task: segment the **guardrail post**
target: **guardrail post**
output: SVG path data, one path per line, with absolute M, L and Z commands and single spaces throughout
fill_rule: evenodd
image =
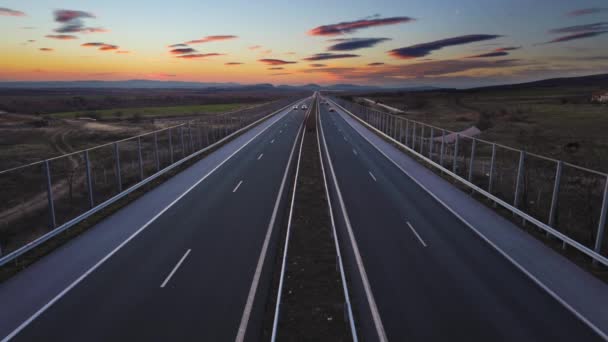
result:
M 495 164 L 496 154 L 496 144 L 492 143 L 492 150 L 491 157 L 489 174 L 488 187 L 488 193 L 492 194 L 492 190 L 494 175 Z
M 445 144 L 445 130 L 442 130 L 441 142 L 440 149 L 440 155 L 439 162 L 441 167 L 445 166 L 444 165 Z
M 199 121 L 198 130 L 198 136 L 199 146 L 199 150 L 203 148 L 203 141 L 202 126 Z
M 140 176 L 140 180 L 143 180 L 144 178 L 143 162 L 142 153 L 141 141 L 141 137 L 138 137 L 137 141 L 138 147 L 138 163 Z
M 523 151 L 520 151 L 520 155 L 517 174 L 515 190 L 514 204 L 512 205 L 517 209 L 520 203 L 521 192 L 521 188 L 523 180 L 524 172 L 524 167 L 525 151 L 521 150 Z
M 50 164 L 47 159 L 44 163 L 44 168 L 46 179 L 47 196 L 49 212 L 51 229 L 54 229 L 56 226 L 56 219 L 55 212 L 53 195 L 52 190 L 52 184 L 50 168 Z
M 469 169 L 468 177 L 468 181 L 472 183 L 473 173 L 474 167 L 474 163 L 476 148 L 476 140 L 474 137 L 472 140 L 471 151 L 471 153 Z
M 459 135 L 460 134 L 456 133 L 455 138 L 454 150 L 453 157 L 453 173 L 456 174 L 457 174 L 458 166 L 457 159 L 458 155 L 459 141 Z
M 155 162 L 157 171 L 160 171 L 160 160 L 158 146 L 158 141 L 157 132 L 154 132 L 154 148 Z
M 183 159 L 186 155 L 186 151 L 184 137 L 184 129 L 183 125 L 181 126 L 180 127 L 180 135 L 181 145 L 182 153 L 182 157 Z
M 89 151 L 85 149 L 84 154 L 85 166 L 86 174 L 87 188 L 90 206 L 90 208 L 94 208 L 94 199 L 92 181 L 90 164 Z
M 431 127 L 430 130 L 429 151 L 429 157 L 432 161 L 432 155 L 434 147 L 434 127 Z
M 425 125 L 421 125 L 420 143 L 420 151 L 419 151 L 421 155 L 423 155 L 424 141 L 424 137 Z
M 552 227 L 554 226 L 557 214 L 557 208 L 559 193 L 561 177 L 563 166 L 563 161 L 559 160 L 556 165 L 556 172 L 554 185 L 553 190 L 551 203 L 549 216 L 548 221 L 548 225 Z M 547 236 L 551 236 L 550 235 L 547 231 Z
M 172 128 L 169 128 L 168 131 L 169 144 L 170 162 L 172 165 L 174 162 L 173 150 L 172 133 Z
M 606 222 L 608 213 L 608 177 L 606 177 L 604 190 L 603 195 L 602 205 L 596 238 L 594 251 L 600 255 L 604 238 Z M 597 266 L 597 260 L 595 258 L 592 263 Z
M 208 126 L 206 124 L 204 127 L 206 142 L 206 146 L 209 146 L 210 144 L 210 137 L 209 135 L 210 131 Z
M 119 193 L 122 192 L 122 184 L 121 171 L 120 160 L 119 147 L 118 142 L 114 143 L 114 150 L 116 165 L 117 182 L 118 190 Z
M 399 123 L 399 142 L 402 143 L 403 141 L 403 119 L 401 118 L 400 117 L 398 121 Z

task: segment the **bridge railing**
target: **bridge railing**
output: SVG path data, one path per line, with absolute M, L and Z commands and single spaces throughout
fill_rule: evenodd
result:
M 87 218 L 178 165 L 220 143 L 242 129 L 252 125 L 292 103 L 296 99 L 282 99 L 271 103 L 221 115 L 210 115 L 154 131 L 6 170 L 0 172 L 0 267 L 36 246 Z
M 473 193 L 482 195 L 520 219 L 522 223 L 536 226 L 548 236 L 557 238 L 562 241 L 562 247 L 572 246 L 591 257 L 595 263 L 600 262 L 608 267 L 608 243 L 605 232 L 608 212 L 608 174 L 551 158 L 445 129 L 401 116 L 393 115 L 332 96 L 333 101 L 354 115 L 394 140 L 428 162 L 443 174 L 451 177 L 472 189 Z

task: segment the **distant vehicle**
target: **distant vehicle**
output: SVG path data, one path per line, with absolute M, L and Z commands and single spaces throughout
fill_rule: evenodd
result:
M 307 108 L 307 106 L 305 105 L 301 105 L 301 107 L 300 107 L 302 110 L 306 110 Z
M 297 104 L 296 106 L 295 104 L 293 107 L 294 110 L 297 110 L 298 108 Z
M 330 112 L 335 112 L 335 109 L 334 108 L 330 108 L 329 111 Z

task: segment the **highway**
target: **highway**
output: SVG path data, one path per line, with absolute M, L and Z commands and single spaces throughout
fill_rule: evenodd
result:
M 360 135 L 340 114 L 341 109 L 331 113 L 323 104 L 320 111 L 321 125 L 321 142 L 325 161 L 331 164 L 325 178 L 332 184 L 332 211 L 338 219 L 338 236 L 352 289 L 352 303 L 360 339 L 364 341 L 437 341 L 453 340 L 486 341 L 598 341 L 603 339 L 477 235 Z
M 210 172 L 204 175 L 185 192 L 138 229 L 128 238 L 5 337 L 17 341 L 47 340 L 52 341 L 170 340 L 223 341 L 257 340 L 261 327 L 272 265 L 280 223 L 284 214 L 296 146 L 301 136 L 305 111 L 289 107 L 281 119 L 258 134 Z

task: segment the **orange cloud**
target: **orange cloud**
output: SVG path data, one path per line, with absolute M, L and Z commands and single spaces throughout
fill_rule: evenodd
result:
M 229 40 L 238 38 L 238 36 L 232 35 L 216 35 L 212 36 L 207 36 L 203 38 L 186 42 L 185 44 L 195 44 L 212 42 L 216 41 Z
M 41 48 L 38 50 L 45 52 L 50 52 L 54 51 L 54 49 L 50 48 Z
M 63 40 L 74 40 L 79 38 L 73 35 L 46 35 L 45 37 L 50 39 Z
M 292 61 L 288 61 L 277 59 L 259 59 L 258 61 L 268 65 L 277 65 L 294 64 L 298 62 Z

